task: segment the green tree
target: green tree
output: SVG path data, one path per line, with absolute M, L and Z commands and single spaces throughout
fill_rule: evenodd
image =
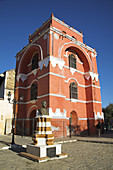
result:
M 113 119 L 113 103 L 111 104 L 110 104 L 105 108 L 102 109 L 102 110 L 104 113 L 105 119 L 109 121 Z

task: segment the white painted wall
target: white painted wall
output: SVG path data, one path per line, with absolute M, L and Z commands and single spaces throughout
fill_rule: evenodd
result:
M 0 100 L 0 134 L 4 134 L 5 128 L 6 125 L 6 131 L 7 129 L 6 133 L 11 133 L 11 128 L 12 130 L 11 124 L 11 120 L 13 116 L 13 104 L 8 103 L 8 101 L 6 100 Z M 6 124 L 6 119 L 8 119 L 7 123 Z M 10 121 L 10 126 L 9 124 Z

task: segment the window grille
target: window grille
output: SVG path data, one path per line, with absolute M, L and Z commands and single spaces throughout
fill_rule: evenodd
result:
M 76 60 L 75 55 L 71 54 L 69 56 L 69 67 L 71 67 L 75 69 L 76 69 Z
M 35 54 L 32 59 L 32 70 L 39 68 L 38 67 L 38 56 L 39 55 Z
M 70 85 L 70 98 L 77 99 L 78 99 L 78 88 L 76 83 L 72 82 Z
M 35 82 L 33 85 L 32 83 L 31 90 L 31 95 L 30 99 L 33 100 L 33 99 L 37 99 L 37 84 Z

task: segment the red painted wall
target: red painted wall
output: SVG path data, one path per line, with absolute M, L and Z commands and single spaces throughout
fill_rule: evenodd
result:
M 16 111 L 16 118 L 30 118 L 33 110 L 38 110 L 41 106 L 41 101 L 46 100 L 48 108 L 52 108 L 53 116 L 52 123 L 53 127 L 59 127 L 61 133 L 54 131 L 56 137 L 66 136 L 67 132 L 66 127 L 64 131 L 62 131 L 62 127 L 59 125 L 63 123 L 69 125 L 69 119 L 71 112 L 76 113 L 76 116 L 73 116 L 73 123 L 75 122 L 75 130 L 77 134 L 87 131 L 88 125 L 88 118 L 89 120 L 89 129 L 90 133 L 95 133 L 95 126 L 96 122 L 94 112 L 102 112 L 101 103 L 100 86 L 98 76 L 97 66 L 96 59 L 96 51 L 83 43 L 83 35 L 72 28 L 63 22 L 57 19 L 52 15 L 51 18 L 32 34 L 29 38 L 29 44 L 17 54 L 16 58 L 17 58 L 16 68 L 17 70 L 16 91 L 15 95 L 20 101 L 20 96 L 23 96 L 23 101 L 18 103 Z M 39 63 L 45 63 L 42 67 L 38 67 L 38 69 L 31 71 L 31 65 L 33 54 L 37 52 L 39 55 Z M 77 83 L 78 91 L 78 100 L 71 100 L 69 87 L 71 82 Z M 76 59 L 77 69 L 72 72 L 71 68 L 69 66 L 69 56 L 72 52 L 75 56 L 75 52 L 78 56 Z M 30 96 L 31 86 L 33 82 L 37 83 L 37 99 L 31 101 Z M 62 114 L 65 108 L 66 111 L 66 117 L 56 116 L 56 119 L 54 115 L 57 109 L 59 109 Z M 89 79 L 85 78 L 86 74 L 90 74 Z M 60 64 L 64 62 L 63 66 L 64 67 L 60 68 Z M 45 61 L 49 58 L 48 65 Z M 77 121 L 74 121 L 74 119 L 77 115 Z M 95 77 L 93 80 L 93 72 Z

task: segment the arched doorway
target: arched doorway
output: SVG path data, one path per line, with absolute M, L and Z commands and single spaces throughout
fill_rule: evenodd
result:
M 73 110 L 70 114 L 71 122 L 71 135 L 75 135 L 78 134 L 79 127 L 78 124 L 78 116 L 76 112 L 76 111 Z
M 29 127 L 30 125 L 29 130 L 29 134 L 30 136 L 33 135 L 36 129 L 36 118 L 35 120 L 36 114 L 36 110 L 33 110 L 30 115 L 29 122 Z

